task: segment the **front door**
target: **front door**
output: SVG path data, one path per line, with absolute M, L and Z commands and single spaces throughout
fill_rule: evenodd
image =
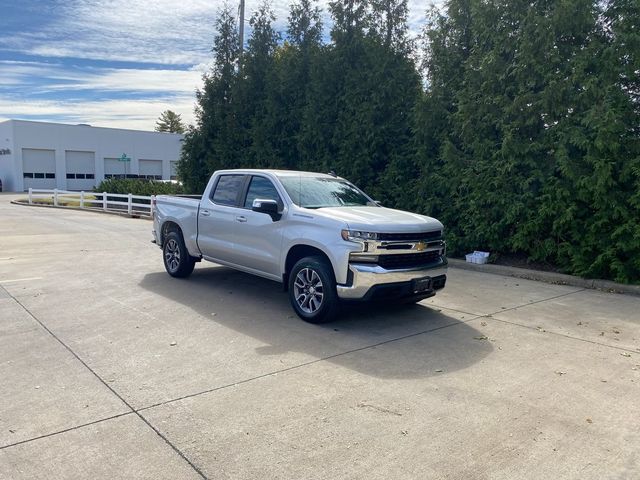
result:
M 253 200 L 258 199 L 269 199 L 278 201 L 279 212 L 283 211 L 284 205 L 276 188 L 268 177 L 254 175 L 251 179 L 244 197 L 241 202 L 242 208 L 236 218 L 236 245 L 234 253 L 235 263 L 279 279 L 283 276 L 280 266 L 282 252 L 283 222 L 279 220 L 274 221 L 268 214 L 251 211 Z

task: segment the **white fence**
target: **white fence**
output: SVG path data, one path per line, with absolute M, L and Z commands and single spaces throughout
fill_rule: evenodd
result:
M 71 207 L 121 213 L 125 213 L 132 215 L 152 216 L 153 212 L 155 196 L 144 196 L 128 194 L 117 194 L 105 192 L 74 192 L 55 189 L 54 190 L 38 189 L 29 188 L 28 195 L 28 202 L 30 205 L 37 204 L 50 204 L 61 207 Z M 140 203 L 141 200 L 149 202 L 147 203 Z

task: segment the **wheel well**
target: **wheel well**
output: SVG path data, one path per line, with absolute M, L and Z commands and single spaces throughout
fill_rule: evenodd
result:
M 326 259 L 329 266 L 333 268 L 330 259 L 324 252 L 317 248 L 307 245 L 295 245 L 288 251 L 285 263 L 285 272 L 283 275 L 283 284 L 285 291 L 288 290 L 288 282 L 289 274 L 295 264 L 302 258 L 312 256 L 317 256 Z
M 179 226 L 179 225 L 174 222 L 170 221 L 167 221 L 162 225 L 160 242 L 162 247 L 164 242 L 164 238 L 171 232 L 176 232 L 182 235 L 182 232 Z

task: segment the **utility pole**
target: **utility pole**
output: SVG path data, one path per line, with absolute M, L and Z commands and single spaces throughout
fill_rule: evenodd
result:
M 245 0 L 240 0 L 239 13 L 239 48 L 240 56 L 241 58 L 243 53 L 244 35 L 244 24 L 245 4 Z

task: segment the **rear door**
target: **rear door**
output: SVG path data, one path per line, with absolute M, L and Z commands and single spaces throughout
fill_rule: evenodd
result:
M 235 232 L 238 222 L 236 218 L 239 213 L 238 205 L 245 185 L 246 175 L 242 174 L 224 174 L 219 176 L 208 197 L 203 197 L 200 206 L 198 222 L 198 246 L 203 255 L 210 259 L 233 263 Z
M 271 180 L 265 176 L 253 175 L 248 180 L 246 191 L 241 200 L 241 207 L 240 212 L 236 217 L 237 222 L 236 229 L 236 244 L 234 253 L 235 263 L 279 280 L 281 279 L 280 262 L 282 251 L 282 220 L 273 220 L 268 214 L 251 211 L 253 199 L 272 199 L 278 202 L 280 212 L 283 212 L 284 204 L 279 193 Z

